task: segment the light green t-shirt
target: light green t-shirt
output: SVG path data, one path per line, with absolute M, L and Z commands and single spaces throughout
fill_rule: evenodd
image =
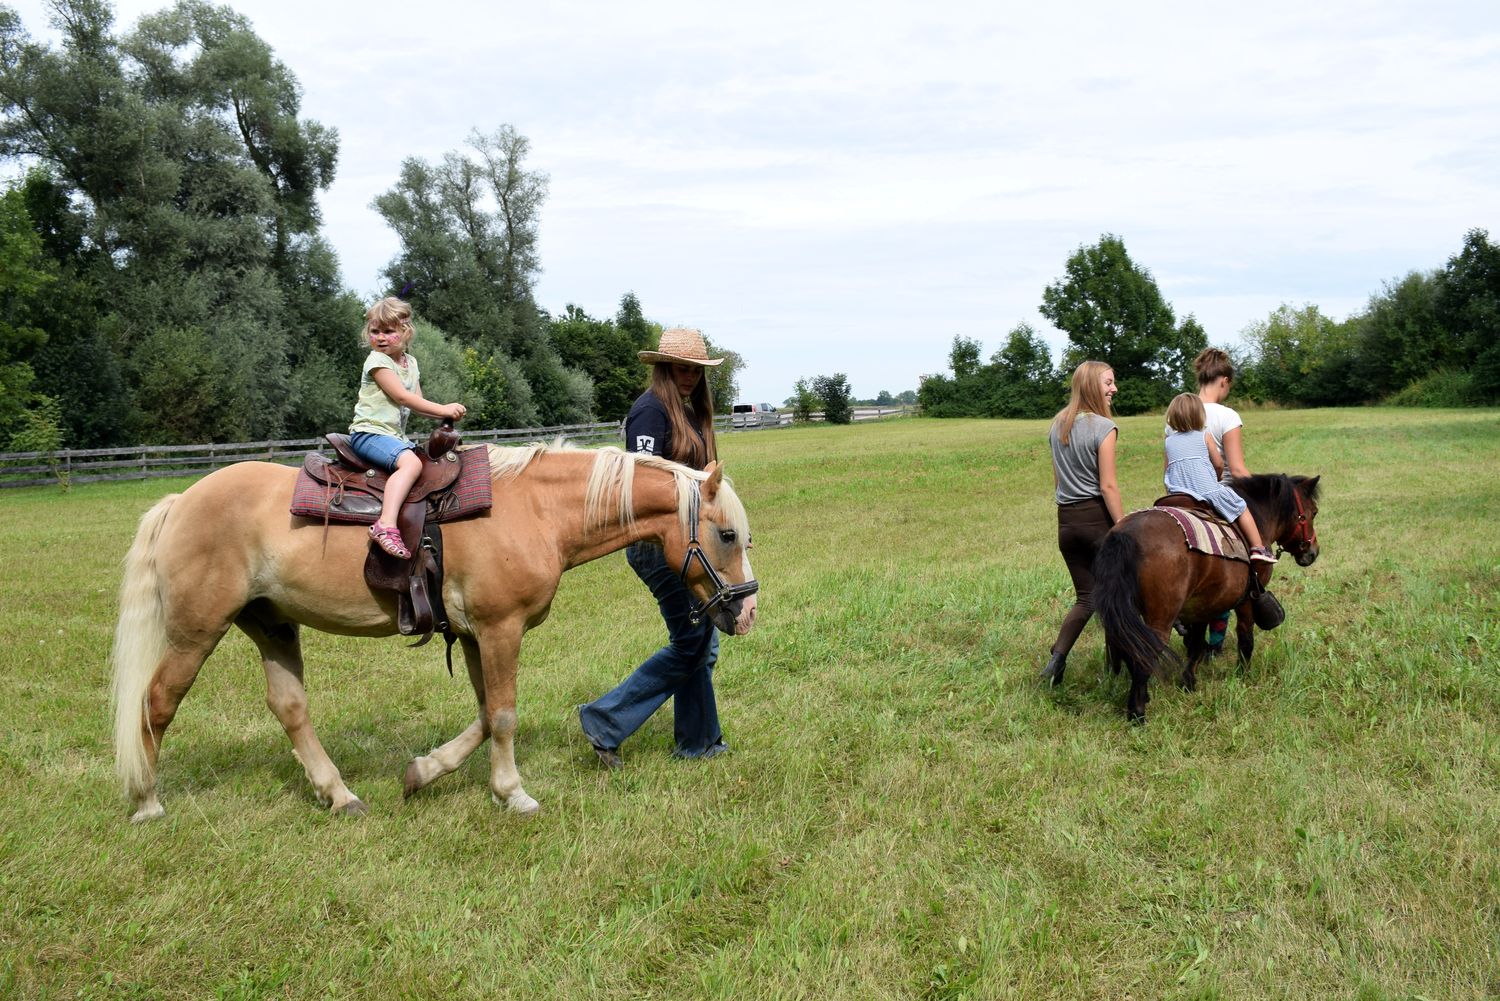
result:
M 397 406 L 383 391 L 373 377 L 373 370 L 384 368 L 394 371 L 407 391 L 415 392 L 419 384 L 419 368 L 416 358 L 408 352 L 403 355 L 404 365 L 398 363 L 382 352 L 372 351 L 364 362 L 353 422 L 350 426 L 350 433 L 369 432 L 403 438 L 409 409 Z

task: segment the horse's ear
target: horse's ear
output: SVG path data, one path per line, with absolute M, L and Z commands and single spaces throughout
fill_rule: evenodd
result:
M 703 499 L 711 502 L 716 495 L 723 478 L 722 467 L 717 460 L 710 462 L 705 471 L 710 475 L 702 482 L 701 491 Z
M 1309 479 L 1304 480 L 1302 487 L 1303 492 L 1308 498 L 1316 499 L 1318 495 L 1318 484 L 1322 474 L 1320 474 Z

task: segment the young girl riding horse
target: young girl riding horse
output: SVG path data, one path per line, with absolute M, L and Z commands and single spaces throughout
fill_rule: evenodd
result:
M 1244 499 L 1232 489 L 1219 481 L 1216 465 L 1211 459 L 1205 434 L 1205 408 L 1198 395 L 1183 393 L 1174 398 L 1167 411 L 1167 423 L 1171 433 L 1164 440 L 1164 483 L 1169 491 L 1188 495 L 1210 504 L 1226 520 L 1235 522 L 1248 542 L 1251 561 L 1274 563 L 1276 559 L 1263 544 L 1259 531 Z
M 415 357 L 407 352 L 414 334 L 411 308 L 405 301 L 393 296 L 382 299 L 369 308 L 363 334 L 371 349 L 363 365 L 354 419 L 350 426 L 350 443 L 356 453 L 367 462 L 389 473 L 380 515 L 370 529 L 371 539 L 385 552 L 402 560 L 411 557 L 395 524 L 405 498 L 421 472 L 421 460 L 404 436 L 406 419 L 410 411 L 437 418 L 459 419 L 467 412 L 461 403 L 440 404 L 429 401 L 421 394 L 419 368 Z

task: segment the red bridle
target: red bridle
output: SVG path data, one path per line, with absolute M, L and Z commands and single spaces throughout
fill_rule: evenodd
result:
M 1301 491 L 1294 486 L 1293 490 L 1297 511 L 1296 525 L 1288 544 L 1281 551 L 1291 552 L 1295 556 L 1304 553 L 1310 548 L 1317 545 L 1315 530 L 1307 516 Z

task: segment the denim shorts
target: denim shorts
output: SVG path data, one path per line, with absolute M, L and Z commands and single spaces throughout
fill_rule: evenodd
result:
M 388 472 L 396 471 L 398 457 L 403 451 L 415 448 L 409 442 L 401 438 L 370 432 L 355 432 L 350 435 L 350 442 L 354 452 L 367 462 Z

